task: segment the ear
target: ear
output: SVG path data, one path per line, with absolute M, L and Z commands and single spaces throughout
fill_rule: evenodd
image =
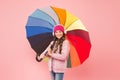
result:
M 67 34 L 67 31 L 65 29 L 64 33 Z

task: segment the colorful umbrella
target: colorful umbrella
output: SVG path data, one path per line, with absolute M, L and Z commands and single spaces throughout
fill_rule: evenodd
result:
M 42 9 L 38 9 L 31 14 L 28 18 L 28 20 L 26 26 L 27 38 L 30 44 L 33 49 L 37 54 L 37 56 L 41 54 L 47 47 L 53 39 L 52 30 L 53 32 L 53 27 L 58 24 L 59 24 L 63 25 L 67 33 L 66 32 L 66 37 L 68 40 L 70 44 L 70 52 L 67 63 L 67 67 L 69 68 L 73 67 L 78 66 L 84 62 L 89 56 L 90 51 L 91 47 L 91 44 L 88 31 L 84 26 L 80 20 L 80 19 L 75 16 L 69 12 L 67 10 L 50 6 Z M 37 58 L 37 57 L 35 58 L 39 61 Z

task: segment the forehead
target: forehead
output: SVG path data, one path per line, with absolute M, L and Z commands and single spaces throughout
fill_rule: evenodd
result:
M 63 32 L 60 30 L 56 30 L 56 32 Z

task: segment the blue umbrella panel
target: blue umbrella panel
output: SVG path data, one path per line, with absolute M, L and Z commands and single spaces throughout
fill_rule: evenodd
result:
M 53 39 L 52 31 L 53 27 L 54 26 L 50 23 L 41 19 L 35 17 L 29 16 L 28 19 L 26 27 L 27 37 L 28 40 L 33 50 L 37 53 L 36 56 L 36 60 L 39 61 L 37 58 L 37 56 L 39 56 L 48 46 Z

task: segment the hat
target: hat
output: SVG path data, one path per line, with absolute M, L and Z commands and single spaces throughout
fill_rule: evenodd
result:
M 57 30 L 61 30 L 64 34 L 64 27 L 61 25 L 58 25 L 54 26 L 54 34 Z

